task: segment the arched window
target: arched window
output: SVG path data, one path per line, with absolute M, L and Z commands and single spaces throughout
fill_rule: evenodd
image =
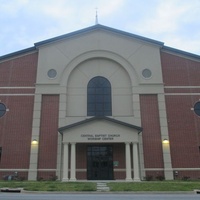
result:
M 92 78 L 89 82 L 87 88 L 87 115 L 90 116 L 111 116 L 112 114 L 111 92 L 111 85 L 109 81 L 105 78 L 100 76 L 99 76 Z

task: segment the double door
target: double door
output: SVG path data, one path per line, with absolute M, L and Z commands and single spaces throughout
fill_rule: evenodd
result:
M 97 145 L 99 146 L 93 145 L 95 146 L 88 146 L 87 149 L 87 179 L 90 180 L 112 180 L 113 178 L 113 150 L 111 145 Z

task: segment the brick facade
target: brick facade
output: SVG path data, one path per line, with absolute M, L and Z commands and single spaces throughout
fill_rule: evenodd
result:
M 199 86 L 200 82 L 199 78 L 200 74 L 200 72 L 199 65 L 200 65 L 199 61 L 191 60 L 193 59 L 186 58 L 172 54 L 164 52 L 161 52 L 161 57 L 163 76 L 163 81 L 165 86 Z
M 161 169 L 164 167 L 163 160 L 162 145 L 160 125 L 158 107 L 158 102 L 157 95 L 140 95 L 141 116 L 142 122 L 143 131 L 142 134 L 143 143 L 144 159 L 144 165 L 145 169 L 155 169 L 153 173 L 148 171 L 147 170 L 146 175 L 153 175 L 151 176 L 163 175 L 162 170 L 160 173 L 160 167 Z
M 45 172 L 38 172 L 38 179 L 44 178 L 45 179 L 51 178 L 51 176 L 55 176 L 56 175 L 55 168 L 56 170 L 57 152 L 58 133 L 57 128 L 58 130 L 58 120 L 59 100 L 59 96 L 57 95 L 43 95 L 42 100 L 41 116 L 40 131 L 39 144 L 38 169 L 53 169 L 53 171 Z
M 197 101 L 199 101 L 199 88 L 194 88 L 200 85 L 200 63 L 194 60 L 189 59 L 181 57 L 167 53 L 161 52 L 161 57 L 163 73 L 163 77 L 165 86 L 167 115 L 168 123 L 169 134 L 172 163 L 173 168 L 200 168 L 200 157 L 199 153 L 200 139 L 200 118 L 196 115 L 192 109 Z M 186 176 L 193 178 L 200 177 L 200 172 L 198 172 L 193 169 L 193 171 L 181 170 L 180 169 L 179 178 Z M 166 86 L 173 86 L 173 88 L 169 88 Z
M 2 148 L 2 153 L 1 157 L 0 168 L 8 171 L 4 172 L 0 172 L 0 178 L 4 175 L 10 174 L 14 173 L 12 169 L 18 169 L 20 177 L 24 177 L 27 178 L 27 170 L 29 167 L 32 127 L 33 106 L 34 100 L 34 95 L 35 89 L 31 88 L 30 89 L 18 88 L 19 89 L 11 88 L 0 89 L 0 102 L 4 103 L 9 110 L 0 120 L 0 145 Z M 37 53 L 27 55 L 9 60 L 0 64 L 0 87 L 33 87 L 35 86 L 37 66 Z
M 31 54 L 30 54 L 15 58 L 7 60 L 7 61 L 0 63 L 0 87 L 12 87 L 10 86 L 17 87 L 21 86 L 30 87 L 34 87 L 36 82 L 37 63 L 38 59 L 38 53 L 33 53 Z
M 8 110 L 0 120 L 0 148 L 2 149 L 0 157 L 0 178 L 18 171 L 20 177 L 28 178 L 31 172 L 33 177 L 40 179 L 49 179 L 59 174 L 62 181 L 62 174 L 68 174 L 65 179 L 70 178 L 70 174 L 73 170 L 70 164 L 76 163 L 75 179 L 87 179 L 87 149 L 88 143 L 80 141 L 76 142 L 71 138 L 72 142 L 65 141 L 69 158 L 66 162 L 63 156 L 62 134 L 58 133 L 58 128 L 68 126 L 67 130 L 75 126 L 75 124 L 89 119 L 86 112 L 87 98 L 87 84 L 90 79 L 96 76 L 105 76 L 111 82 L 113 115 L 107 125 L 115 120 L 116 126 L 114 132 L 121 131 L 117 134 L 124 140 L 109 143 L 113 149 L 113 161 L 119 164 L 113 167 L 114 180 L 123 179 L 132 180 L 134 176 L 134 152 L 139 151 L 140 161 L 138 161 L 141 175 L 154 177 L 166 175 L 166 165 L 171 173 L 178 171 L 178 176 L 173 178 L 180 179 L 186 176 L 195 179 L 200 178 L 200 118 L 193 111 L 194 104 L 200 100 L 200 57 L 181 51 L 165 47 L 160 43 L 109 29 L 101 27 L 99 32 L 95 29 L 87 29 L 82 40 L 80 32 L 71 42 L 72 33 L 68 38 L 62 37 L 48 41 L 53 43 L 45 46 L 45 42 L 36 44 L 37 48 L 33 48 L 26 51 L 16 53 L 0 58 L 0 102 L 5 104 Z M 163 135 L 168 137 L 170 156 L 166 153 L 162 143 Z M 103 41 L 110 41 L 109 45 L 105 42 L 95 47 L 92 38 L 97 38 L 99 33 Z M 36 149 L 31 148 L 31 141 L 35 135 L 39 141 Z M 76 162 L 70 157 L 73 153 L 70 149 L 73 143 L 76 147 Z M 102 135 L 110 131 L 108 127 L 103 129 L 99 128 L 97 132 Z M 130 136 L 128 131 L 131 126 L 134 126 L 134 139 Z M 146 77 L 142 75 L 143 66 L 150 70 Z M 95 127 L 83 134 L 95 134 Z M 130 166 L 126 167 L 126 160 L 127 156 L 131 157 L 129 162 Z M 70 169 L 64 173 L 63 162 Z M 49 70 L 55 68 L 52 73 L 49 78 L 48 74 Z M 123 131 L 127 131 L 125 140 L 123 136 Z M 140 142 L 137 133 L 142 130 L 140 134 Z M 76 49 L 81 42 L 82 48 Z M 98 34 L 91 37 L 86 34 Z M 127 142 L 127 138 L 131 138 L 134 140 Z M 130 147 L 130 152 L 126 151 Z

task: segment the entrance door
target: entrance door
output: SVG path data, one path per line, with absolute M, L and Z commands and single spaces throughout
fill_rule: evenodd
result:
M 87 151 L 87 179 L 90 180 L 112 180 L 113 178 L 113 155 L 112 146 L 108 145 L 103 145 L 105 146 L 98 145 L 100 146 L 88 146 Z

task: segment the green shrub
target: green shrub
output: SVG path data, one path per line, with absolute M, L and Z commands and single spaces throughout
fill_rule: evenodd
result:
M 143 178 L 147 181 L 152 181 L 153 180 L 153 176 L 151 175 L 149 175 Z
M 159 176 L 156 176 L 156 179 L 160 181 L 166 180 L 165 179 L 165 177 L 161 175 L 157 175 Z

